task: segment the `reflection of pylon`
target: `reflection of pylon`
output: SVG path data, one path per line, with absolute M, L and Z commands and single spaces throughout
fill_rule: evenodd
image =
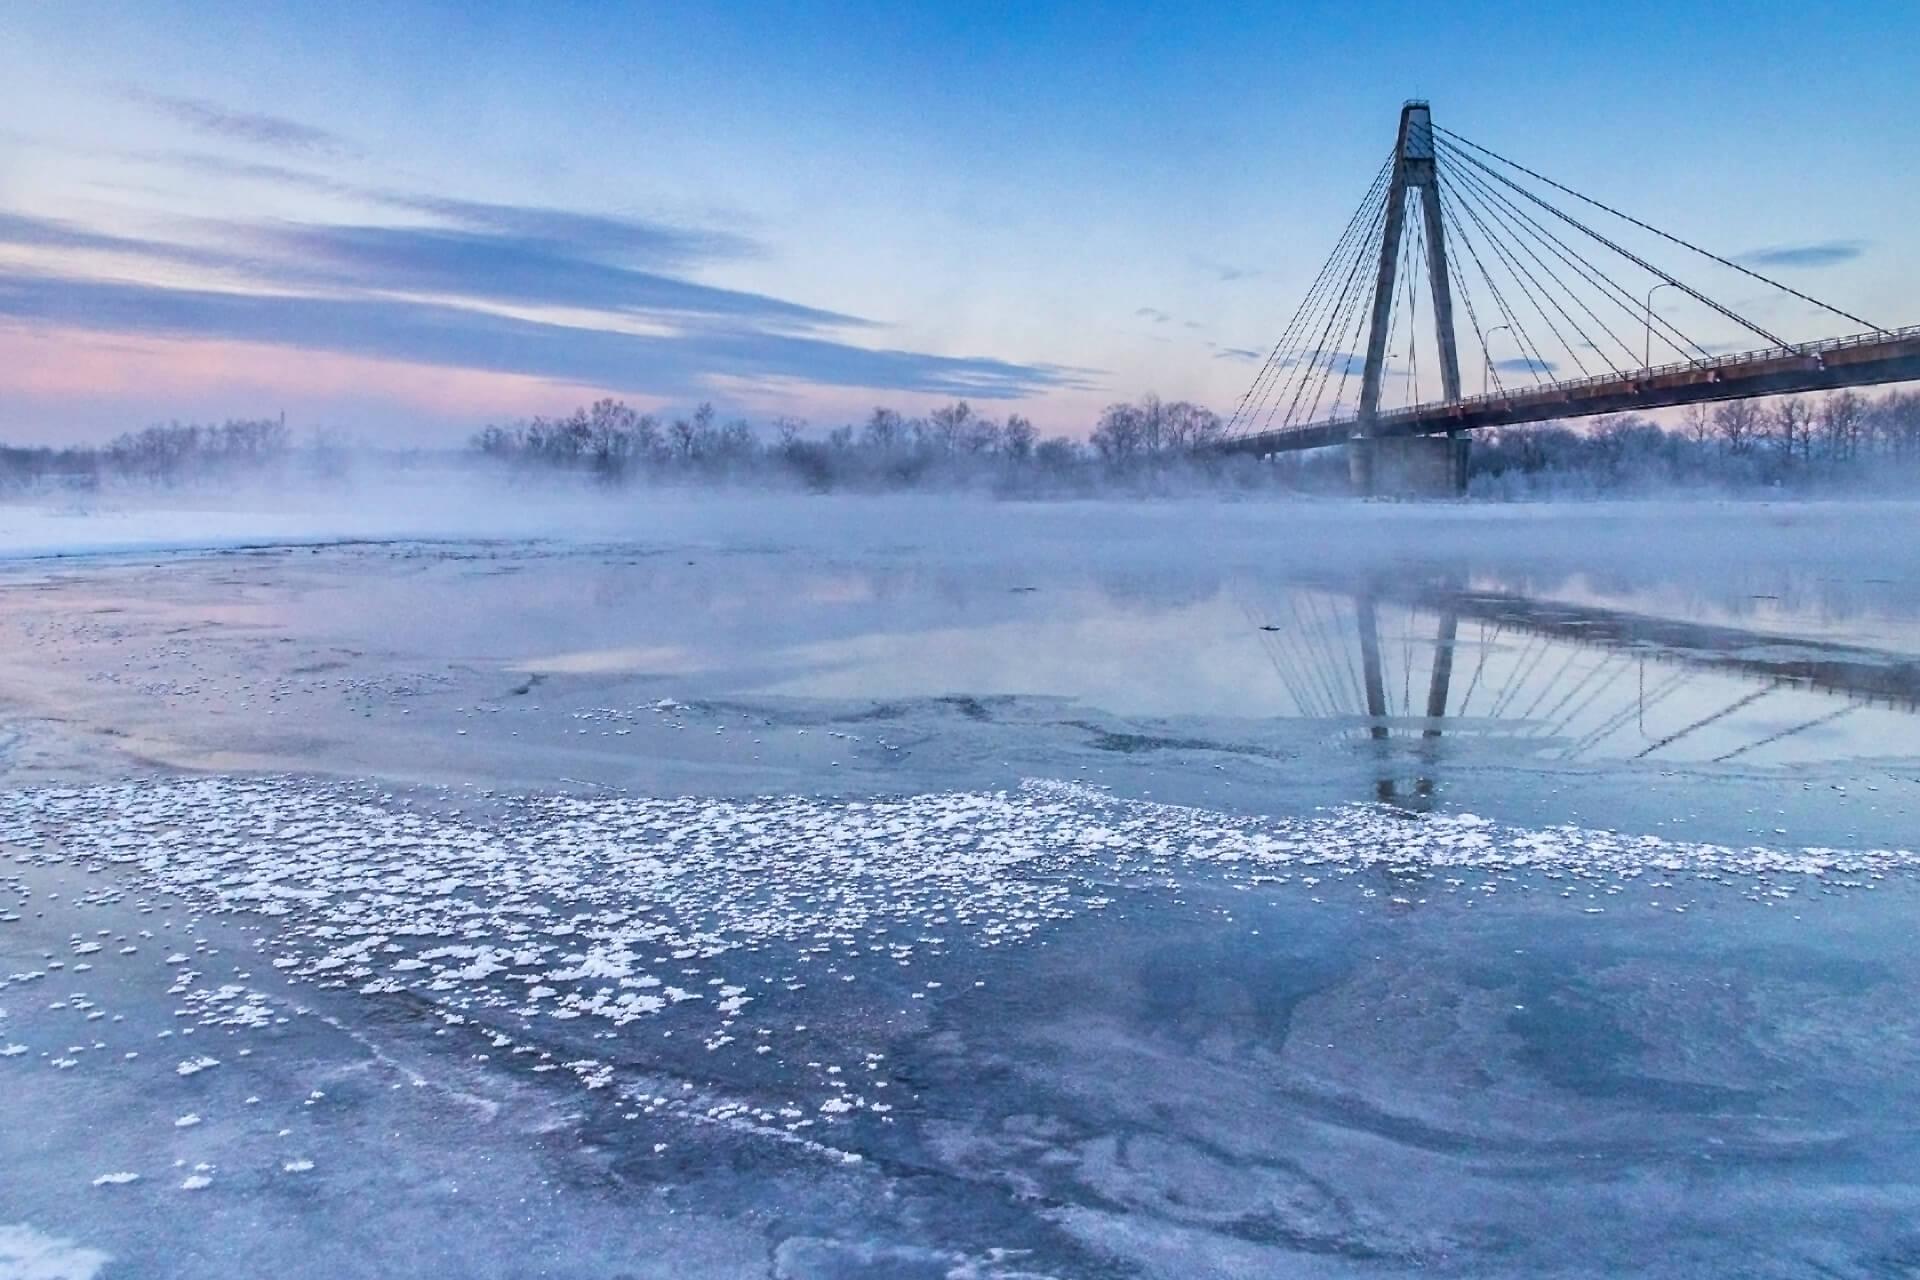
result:
M 1435 784 L 1431 775 L 1448 706 L 1458 626 L 1458 611 L 1443 608 L 1438 615 L 1434 656 L 1430 672 L 1420 759 L 1421 775 L 1415 779 L 1414 808 L 1424 809 L 1434 794 Z M 1371 590 L 1363 590 L 1355 599 L 1355 618 L 1361 655 L 1370 738 L 1383 744 L 1390 736 L 1376 602 Z M 1376 781 L 1376 798 L 1384 803 L 1403 804 L 1395 778 L 1384 771 Z M 1393 767 L 1389 755 L 1380 755 L 1379 766 L 1383 771 Z
M 1356 438 L 1351 448 L 1353 477 L 1362 492 L 1373 491 L 1373 448 L 1370 444 L 1381 393 L 1397 270 L 1403 235 L 1408 193 L 1419 192 L 1424 224 L 1427 261 L 1444 397 L 1449 402 L 1460 399 L 1460 382 L 1446 246 L 1430 112 L 1426 102 L 1412 100 L 1403 106 L 1391 175 L 1357 419 Z

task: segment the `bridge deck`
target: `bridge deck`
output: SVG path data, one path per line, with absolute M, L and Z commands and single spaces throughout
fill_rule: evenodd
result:
M 1903 329 L 1737 354 L 1510 390 L 1453 401 L 1436 401 L 1377 414 L 1370 434 L 1377 437 L 1424 435 L 1726 400 L 1920 380 L 1920 325 Z M 1347 417 L 1280 430 L 1254 433 L 1207 447 L 1207 452 L 1268 454 L 1341 444 L 1360 434 L 1357 418 Z

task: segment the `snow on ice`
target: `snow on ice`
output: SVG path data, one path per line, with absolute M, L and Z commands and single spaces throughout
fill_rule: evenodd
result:
M 1857 889 L 1917 863 L 1908 851 L 1736 848 L 1565 827 L 1528 831 L 1466 815 L 1414 817 L 1363 805 L 1288 819 L 1242 817 L 1119 798 L 1087 785 L 1034 781 L 1008 792 L 952 792 L 867 800 L 658 798 L 550 795 L 488 800 L 485 817 L 414 806 L 367 786 L 275 777 L 214 777 L 0 793 L 0 835 L 21 862 L 119 868 L 127 885 L 180 898 L 196 910 L 266 921 L 263 958 L 290 980 L 375 996 L 406 991 L 435 1007 L 448 1028 L 478 1023 L 491 1052 L 529 1055 L 533 1071 L 565 1070 L 591 1090 L 622 1084 L 605 1060 L 514 1038 L 545 1020 L 612 1030 L 665 1015 L 710 1052 L 763 1052 L 780 1027 L 755 1027 L 755 992 L 799 990 L 800 974 L 769 959 L 769 945 L 848 963 L 842 981 L 930 954 L 1022 944 L 1058 923 L 1110 905 L 1116 883 L 1151 883 L 1200 865 L 1243 883 L 1292 884 L 1307 892 L 1371 866 L 1395 872 L 1408 895 L 1493 893 L 1498 878 L 1527 872 L 1595 898 L 1642 874 L 1721 883 L 1764 902 L 1812 888 Z M 264 994 L 239 981 L 202 986 L 186 950 L 168 955 L 184 1008 L 204 1026 L 256 1029 L 284 1019 Z M 792 1114 L 717 1102 L 705 1118 L 760 1123 L 790 1134 L 823 1118 L 890 1111 L 834 1068 L 817 1073 L 826 1098 Z M 220 1065 L 198 1053 L 177 1062 L 182 1078 Z M 649 1113 L 665 1102 L 642 1089 L 631 1101 Z M 921 981 L 915 999 L 942 988 Z

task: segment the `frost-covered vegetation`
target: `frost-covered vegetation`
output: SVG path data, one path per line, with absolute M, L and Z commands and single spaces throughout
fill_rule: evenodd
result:
M 0 491 L 58 487 L 91 489 L 106 480 L 126 480 L 165 485 L 258 476 L 285 468 L 294 454 L 293 435 L 284 418 L 232 419 L 220 424 L 168 423 L 121 435 L 103 448 L 78 446 L 65 448 L 0 446 Z M 323 457 L 328 451 L 324 444 L 314 445 L 314 456 Z
M 1874 397 L 1847 390 L 1820 397 L 1782 397 L 1769 402 L 1746 400 L 1687 408 L 1676 426 L 1665 427 L 1633 414 L 1604 419 L 1579 431 L 1557 424 L 1489 431 L 1476 436 L 1471 461 L 1470 492 L 1482 496 L 1523 496 L 1586 492 L 1631 492 L 1678 488 L 1739 489 L 1791 489 L 1828 492 L 1910 489 L 1920 478 L 1920 391 L 1895 388 Z
M 1223 421 L 1206 407 L 1151 397 L 1106 408 L 1085 441 L 1063 436 L 1042 437 L 1029 419 L 1015 413 L 996 419 L 961 401 L 915 418 L 889 408 L 876 408 L 861 422 L 817 432 L 795 418 L 778 418 L 762 433 L 741 419 L 722 422 L 711 404 L 665 420 L 606 399 L 566 416 L 485 428 L 472 443 L 483 456 L 511 466 L 584 472 L 613 483 L 629 480 L 757 480 L 813 489 L 977 488 L 1021 492 L 1086 492 L 1113 485 L 1204 482 L 1262 483 L 1271 470 L 1247 459 L 1202 464 L 1191 456 L 1194 448 L 1223 438 Z
M 1243 455 L 1206 456 L 1199 448 L 1227 437 L 1221 416 L 1197 404 L 1147 397 L 1105 408 L 1084 438 L 1042 434 L 1018 412 L 995 418 L 961 400 L 917 418 L 880 406 L 860 421 L 822 430 L 788 416 L 758 426 L 742 418 L 723 419 L 711 404 L 664 418 L 607 398 L 563 416 L 487 426 L 472 437 L 465 461 L 508 476 L 575 476 L 601 484 L 748 485 L 807 491 L 960 490 L 1038 496 L 1260 489 L 1339 493 L 1348 490 L 1347 461 L 1340 449 L 1258 459 Z M 1873 396 L 1846 390 L 1822 396 L 1691 406 L 1666 423 L 1631 414 L 1577 424 L 1547 423 L 1477 432 L 1470 458 L 1470 494 L 1487 498 L 1649 494 L 1669 491 L 1875 493 L 1910 490 L 1920 483 L 1920 391 L 1894 388 Z M 299 443 L 283 418 L 155 425 L 98 447 L 0 447 L 0 493 L 99 488 L 112 483 L 165 487 L 338 478 L 375 457 L 323 433 Z M 382 452 L 367 469 L 385 474 L 433 459 L 432 451 Z
M 863 421 L 816 433 L 796 419 L 778 419 L 763 433 L 743 420 L 721 421 L 711 405 L 665 420 L 606 399 L 566 416 L 485 428 L 472 442 L 482 456 L 511 467 L 579 472 L 613 483 L 634 480 L 760 480 L 819 490 L 968 486 L 1015 492 L 1090 492 L 1107 488 L 1275 486 L 1332 492 L 1345 489 L 1347 463 L 1337 450 L 1257 462 L 1246 457 L 1195 458 L 1193 448 L 1223 439 L 1224 422 L 1207 408 L 1150 397 L 1107 407 L 1085 440 L 1042 436 L 1018 413 L 996 420 L 960 402 L 916 418 L 878 407 Z M 1475 438 L 1469 485 L 1476 496 L 1505 497 L 1644 492 L 1678 488 L 1839 490 L 1907 487 L 1920 473 L 1920 392 L 1895 389 L 1872 398 L 1849 390 L 1822 397 L 1690 407 L 1674 426 L 1627 414 L 1574 428 L 1556 423 L 1483 432 Z

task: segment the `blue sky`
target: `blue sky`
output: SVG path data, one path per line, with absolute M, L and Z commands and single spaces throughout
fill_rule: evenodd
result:
M 1083 431 L 1101 404 L 1152 390 L 1229 410 L 1385 155 L 1403 97 L 1431 98 L 1437 121 L 1714 248 L 1736 254 L 1884 325 L 1919 322 L 1920 238 L 1908 230 L 1920 184 L 1913 67 L 1920 62 L 1920 8 L 1907 3 L 1557 6 L 1540 4 L 1179 6 L 444 4 L 97 4 L 76 0 L 0 10 L 0 68 L 10 107 L 0 123 L 0 439 L 94 438 L 161 418 L 276 412 L 383 441 L 455 440 L 484 421 L 564 408 L 603 392 L 669 411 L 705 399 L 758 418 L 788 411 L 827 426 L 881 402 L 915 410 L 958 395 L 1061 431 Z

